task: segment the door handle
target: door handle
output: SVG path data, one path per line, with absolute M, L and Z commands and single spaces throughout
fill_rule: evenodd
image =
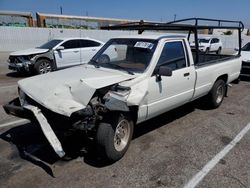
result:
M 72 51 L 75 53 L 80 52 L 78 51 Z
M 92 51 L 96 51 L 96 49 L 92 49 Z
M 189 71 L 188 73 L 184 73 L 184 77 L 186 77 L 190 75 Z

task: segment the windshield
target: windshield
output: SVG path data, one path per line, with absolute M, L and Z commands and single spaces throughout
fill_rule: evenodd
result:
M 242 46 L 242 51 L 250 51 L 250 43 L 247 43 L 243 48 Z
M 63 41 L 61 40 L 52 40 L 44 44 L 37 48 L 46 49 L 51 49 L 61 42 Z
M 209 43 L 210 39 L 198 39 L 198 42 L 201 43 Z
M 156 47 L 158 41 L 154 40 L 144 39 L 133 39 L 129 38 L 131 39 L 112 39 L 107 42 L 104 46 L 93 58 L 90 62 L 90 64 L 95 64 L 93 65 L 99 66 L 126 71 L 131 74 L 135 72 L 140 73 L 144 72 L 145 70 L 148 66 L 150 62 Z

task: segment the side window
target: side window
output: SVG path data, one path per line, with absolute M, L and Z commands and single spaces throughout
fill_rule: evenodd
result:
M 158 62 L 157 65 L 157 67 L 162 66 L 167 66 L 171 68 L 174 70 L 180 69 L 186 67 L 186 62 L 184 50 L 183 45 L 181 41 L 177 42 L 168 42 L 165 44 Z
M 88 40 L 80 40 L 80 44 L 81 48 L 88 47 L 97 47 L 101 45 L 99 42 Z
M 64 42 L 61 46 L 65 47 L 64 48 L 64 49 L 68 49 L 79 48 L 79 40 L 71 40 Z
M 218 43 L 219 41 L 219 39 L 215 38 L 213 38 L 211 42 L 211 43 L 215 44 L 213 43 Z
M 246 51 L 250 51 L 250 43 L 248 43 L 246 49 Z

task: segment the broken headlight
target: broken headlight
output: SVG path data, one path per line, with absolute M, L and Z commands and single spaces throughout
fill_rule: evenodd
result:
M 131 91 L 131 88 L 130 87 L 122 86 L 117 84 L 115 85 L 112 87 L 111 86 L 111 90 L 106 94 L 109 95 L 107 94 L 111 95 L 114 94 L 119 96 L 121 97 L 125 97 L 129 95 Z
M 103 97 L 105 101 L 109 101 L 112 97 L 113 98 L 123 101 L 126 100 L 126 99 L 129 95 L 131 91 L 129 90 L 119 90 L 115 91 L 111 90 L 110 91 L 106 93 L 104 97 Z

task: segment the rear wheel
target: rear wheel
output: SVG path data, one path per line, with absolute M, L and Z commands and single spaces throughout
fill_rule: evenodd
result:
M 206 48 L 205 53 L 206 54 L 210 53 L 209 52 L 209 48 Z
M 111 161 L 116 161 L 122 158 L 126 152 L 129 146 L 130 142 L 132 138 L 133 132 L 134 127 L 133 122 L 129 116 L 127 115 L 121 114 L 117 114 L 117 116 L 113 118 L 112 119 L 109 123 L 100 123 L 100 124 L 97 131 L 97 142 L 99 150 L 101 155 Z
M 224 81 L 220 79 L 221 80 L 217 80 L 214 85 L 207 97 L 208 97 L 208 103 L 211 108 L 216 108 L 220 106 L 225 96 L 226 90 L 226 85 Z
M 52 65 L 50 61 L 46 59 L 42 59 L 38 60 L 35 64 L 34 67 L 36 74 L 44 74 L 52 71 Z

